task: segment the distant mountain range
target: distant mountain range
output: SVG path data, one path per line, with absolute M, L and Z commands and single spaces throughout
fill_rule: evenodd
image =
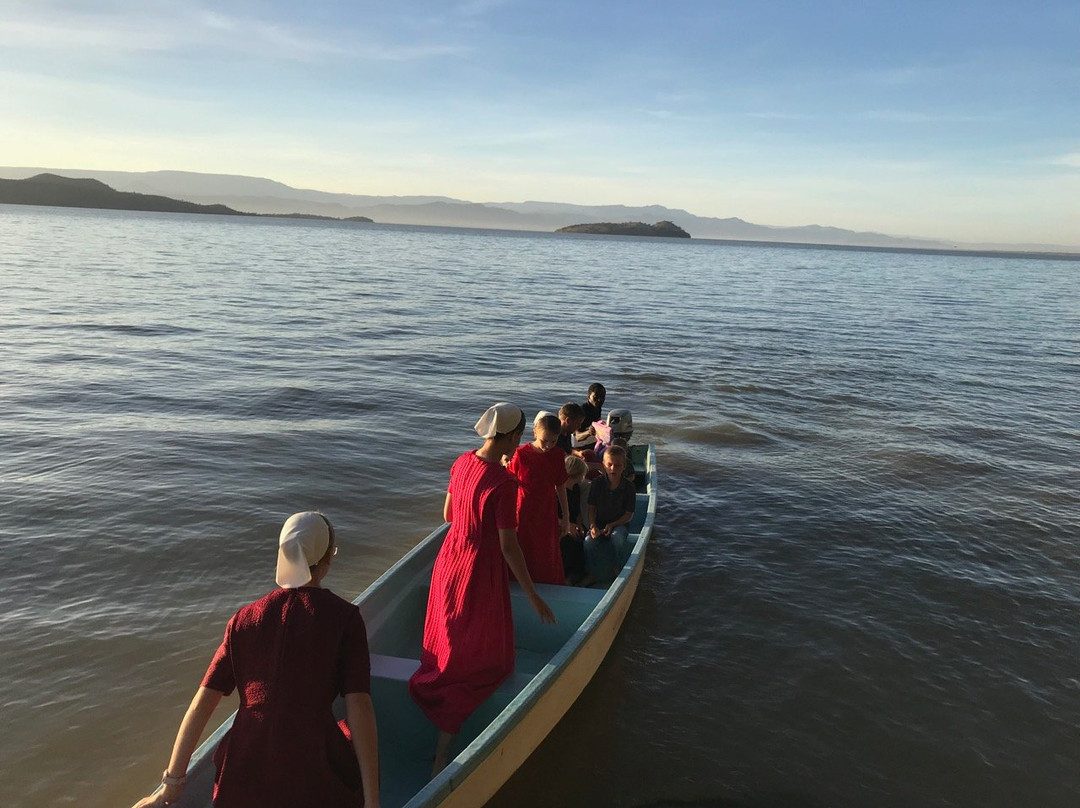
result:
M 287 214 L 252 213 L 233 209 L 223 204 L 201 204 L 156 194 L 119 191 L 97 179 L 85 177 L 69 177 L 47 172 L 20 179 L 0 179 L 0 204 L 10 204 L 89 208 L 154 212 L 183 213 L 246 216 L 272 216 L 325 219 L 330 217 L 295 212 Z M 370 218 L 356 216 L 345 218 L 349 221 L 372 222 Z
M 701 217 L 688 212 L 657 205 L 638 207 L 618 205 L 593 206 L 531 201 L 522 202 L 476 203 L 440 196 L 381 196 L 335 193 L 294 188 L 270 179 L 176 171 L 130 172 L 30 167 L 0 167 L 0 178 L 22 179 L 46 172 L 66 177 L 95 179 L 120 192 L 162 196 L 206 206 L 222 205 L 237 211 L 274 215 L 302 214 L 342 219 L 362 216 L 380 223 L 501 229 L 550 232 L 575 224 L 669 220 L 697 238 L 871 247 L 929 249 L 997 250 L 1015 252 L 1076 252 L 1076 247 L 1033 244 L 968 244 L 856 231 L 817 225 L 782 227 L 750 223 L 738 218 Z

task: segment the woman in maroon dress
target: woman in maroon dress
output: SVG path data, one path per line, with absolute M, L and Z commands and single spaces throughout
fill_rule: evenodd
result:
M 324 515 L 310 511 L 292 515 L 280 533 L 276 581 L 282 587 L 238 611 L 229 622 L 223 640 L 181 724 L 160 788 L 135 808 L 167 805 L 181 798 L 188 763 L 211 716 L 222 697 L 237 689 L 241 701 L 234 723 L 215 751 L 214 808 L 282 808 L 309 805 L 324 808 L 378 808 L 378 757 L 376 724 L 370 696 L 370 667 L 366 629 L 357 607 L 320 586 L 336 553 L 334 530 Z M 332 705 L 338 693 L 344 696 L 349 738 L 333 717 Z
M 525 425 L 524 413 L 516 406 L 502 402 L 488 409 L 473 428 L 485 441 L 480 449 L 463 454 L 453 463 L 443 516 L 451 525 L 434 565 L 427 608 L 420 666 L 409 681 L 410 694 L 438 730 L 433 776 L 448 765 L 452 741 L 469 715 L 513 672 L 515 655 L 507 566 L 513 573 L 540 619 L 546 623 L 555 623 L 554 613 L 535 591 L 516 537 L 517 484 L 500 460 L 518 447 Z

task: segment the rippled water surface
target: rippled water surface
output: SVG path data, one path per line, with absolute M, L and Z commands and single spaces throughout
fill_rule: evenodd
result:
M 904 808 L 924 806 L 1073 808 L 1080 803 L 1080 407 L 1080 306 L 1075 262 L 146 214 L 0 206 L 0 560 L 6 583 L 0 590 L 0 805 L 128 806 L 155 780 L 167 759 L 176 725 L 232 611 L 271 588 L 277 527 L 291 511 L 318 506 L 334 516 L 344 543 L 327 585 L 352 598 L 438 523 L 449 462 L 475 442 L 469 425 L 492 400 L 512 399 L 531 411 L 581 399 L 592 380 L 608 385 L 610 405 L 633 409 L 637 441 L 657 444 L 662 482 L 657 528 L 640 591 L 610 656 L 569 715 L 491 804 L 495 808 L 541 805 Z

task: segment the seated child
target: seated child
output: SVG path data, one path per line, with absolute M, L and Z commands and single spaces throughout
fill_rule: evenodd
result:
M 581 428 L 574 436 L 576 441 L 575 448 L 592 449 L 595 442 L 596 436 L 592 426 L 594 422 L 602 420 L 602 408 L 606 398 L 606 389 L 601 383 L 592 383 L 588 389 L 587 400 L 585 404 L 581 405 L 584 417 Z
M 619 551 L 628 531 L 627 525 L 633 517 L 636 504 L 636 494 L 634 485 L 623 477 L 628 455 L 624 448 L 610 445 L 605 452 L 603 463 L 605 474 L 591 483 L 588 497 L 587 522 L 589 533 L 584 545 L 588 581 L 606 584 L 612 580 L 618 571 Z
M 569 514 L 569 531 L 562 536 L 560 546 L 566 585 L 574 585 L 586 575 L 583 541 L 585 532 L 584 521 L 587 509 L 589 482 L 585 480 L 587 465 L 583 459 L 575 455 L 569 455 L 564 458 L 568 479 L 565 484 Z
M 624 478 L 632 483 L 635 479 L 635 473 L 631 457 L 631 453 L 629 444 L 626 438 L 620 436 L 612 439 L 612 446 L 618 446 L 624 449 L 626 453 L 627 460 L 624 471 Z

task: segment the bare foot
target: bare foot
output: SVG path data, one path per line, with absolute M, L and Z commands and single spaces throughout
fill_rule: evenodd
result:
M 432 771 L 432 777 L 433 779 L 446 768 L 451 758 L 450 753 L 451 746 L 455 736 L 445 732 L 440 731 L 438 734 Z

